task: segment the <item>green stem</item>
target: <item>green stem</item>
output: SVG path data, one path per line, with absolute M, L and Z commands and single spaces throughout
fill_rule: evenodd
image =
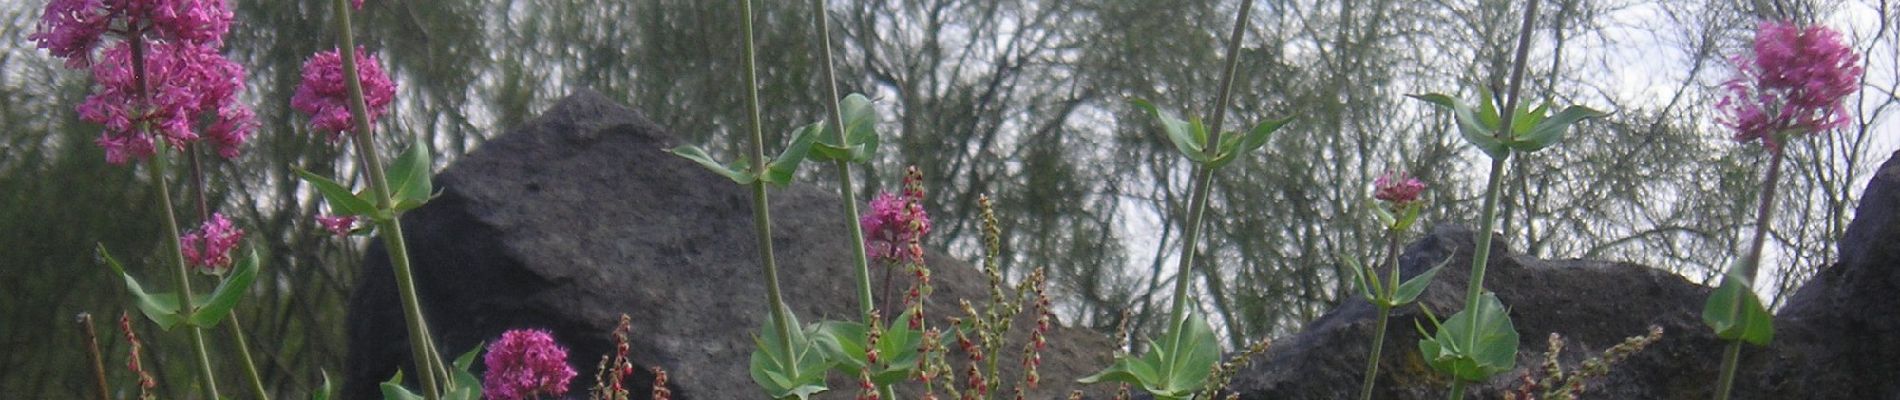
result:
M 868 258 L 864 245 L 864 234 L 858 222 L 859 212 L 856 203 L 856 193 L 852 183 L 850 163 L 843 160 L 835 161 L 839 173 L 838 177 L 844 212 L 848 219 L 846 224 L 851 235 L 852 252 L 857 272 L 858 291 L 862 313 L 866 324 L 871 324 L 875 307 L 871 288 Z M 814 0 L 822 58 L 821 64 L 830 100 L 825 103 L 829 108 L 828 121 L 835 140 L 841 145 L 847 145 L 847 134 L 838 100 L 839 96 L 829 34 L 827 0 Z
M 1477 309 L 1483 289 L 1483 284 L 1496 222 L 1496 215 L 1504 172 L 1512 151 L 1507 148 L 1503 155 L 1494 157 L 1487 181 L 1487 187 L 1482 210 L 1482 222 L 1474 252 L 1470 278 L 1467 289 L 1466 317 L 1472 319 L 1468 326 L 1473 327 L 1464 342 L 1463 349 L 1475 349 L 1481 330 L 1475 329 L 1478 316 Z M 1511 73 L 1509 87 L 1506 93 L 1498 128 L 1494 135 L 1501 143 L 1508 143 L 1514 134 L 1514 118 L 1520 97 L 1520 92 L 1538 5 L 1538 0 L 1531 0 L 1526 7 Z M 1453 399 L 1462 397 L 1463 382 L 1457 379 L 1453 386 Z
M 233 313 L 227 317 L 225 324 L 229 327 L 229 332 L 234 339 L 244 370 L 252 385 L 250 389 L 253 391 L 255 398 L 262 400 L 269 400 L 270 396 L 255 365 L 252 355 L 249 349 L 245 333 L 239 322 L 237 314 Z
M 1204 221 L 1212 179 L 1212 169 L 1204 165 L 1197 165 L 1195 169 L 1192 195 L 1189 206 L 1190 214 L 1182 243 L 1182 252 L 1176 274 L 1176 284 L 1171 310 L 1171 324 L 1175 339 L 1170 345 L 1170 354 L 1178 354 L 1182 344 L 1180 339 L 1187 335 L 1177 334 L 1184 329 L 1187 319 L 1188 292 L 1199 233 Z M 1218 152 L 1222 134 L 1221 128 L 1227 105 L 1231 98 L 1231 87 L 1238 65 L 1240 43 L 1245 31 L 1253 2 L 1243 0 L 1228 42 L 1228 61 L 1223 72 L 1218 94 L 1207 129 L 1209 134 L 1203 150 L 1211 157 Z
M 1377 374 L 1390 313 L 1392 306 L 1382 301 L 1378 306 L 1379 310 L 1377 314 L 1375 334 L 1371 348 L 1361 392 L 1360 400 L 1371 400 Z M 1397 261 L 1398 246 L 1401 232 L 1393 229 L 1388 229 L 1389 237 L 1385 264 L 1389 267 L 1389 277 L 1379 295 L 1388 301 L 1396 297 L 1396 292 L 1400 277 Z
M 763 178 L 769 163 L 765 158 L 757 77 L 756 53 L 754 39 L 752 0 L 743 0 L 742 5 L 744 17 L 742 24 L 745 33 L 744 44 L 748 106 L 752 131 L 752 155 L 755 178 L 752 183 L 755 228 L 762 265 L 767 279 L 768 298 L 774 325 L 784 349 L 792 349 L 791 331 L 780 287 L 771 236 L 768 196 Z
M 412 355 L 422 385 L 424 399 L 437 400 L 440 394 L 436 380 L 440 364 L 433 353 L 413 280 L 413 274 L 399 215 L 389 215 L 378 219 L 377 224 L 391 261 L 402 304 Z M 354 144 L 379 210 L 393 210 L 393 202 L 382 164 L 376 153 L 356 58 L 356 48 L 353 38 L 350 16 L 351 11 L 348 0 L 333 0 L 338 15 L 337 22 L 341 45 L 339 52 L 355 129 Z M 411 145 L 425 145 L 419 142 Z
M 171 245 L 171 261 L 176 267 L 176 280 L 179 288 L 180 300 L 179 316 L 189 316 L 195 311 L 189 300 L 192 291 L 177 222 L 169 189 L 165 180 L 166 162 L 165 146 L 160 145 L 152 157 L 152 162 L 148 170 L 152 181 L 159 189 L 160 205 L 163 210 L 165 226 Z M 201 381 L 209 398 L 220 398 L 202 328 L 190 325 L 187 330 L 191 338 L 201 377 Z
M 1448 399 L 1453 400 L 1463 400 L 1465 391 L 1465 381 L 1461 380 L 1454 380 L 1452 384 Z
M 1752 291 L 1752 282 L 1759 269 L 1761 254 L 1764 249 L 1768 226 L 1771 222 L 1780 174 L 1780 168 L 1783 163 L 1785 154 L 1783 149 L 1771 149 L 1771 159 L 1763 185 L 1755 226 L 1748 253 L 1744 254 L 1744 260 L 1735 267 L 1741 270 L 1731 272 L 1742 276 L 1745 282 L 1750 283 L 1749 287 Z M 1725 400 L 1730 398 L 1734 378 L 1739 367 L 1739 355 L 1743 342 L 1738 338 L 1729 341 L 1725 354 L 1716 399 Z M 1731 303 L 1728 313 L 1731 320 L 1737 319 L 1741 312 L 1742 300 Z M 1753 296 L 1753 293 L 1743 293 L 1744 296 Z

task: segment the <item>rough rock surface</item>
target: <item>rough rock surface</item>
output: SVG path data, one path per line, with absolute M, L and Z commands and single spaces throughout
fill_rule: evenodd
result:
M 1653 324 L 1665 329 L 1663 339 L 1588 384 L 1583 398 L 1628 399 L 1711 399 L 1725 346 L 1700 321 L 1700 311 L 1711 289 L 1664 272 L 1639 265 L 1582 260 L 1543 260 L 1511 253 L 1495 240 L 1485 283 L 1509 307 L 1520 336 L 1518 367 L 1472 389 L 1479 398 L 1501 398 L 1544 360 L 1549 333 L 1561 333 L 1567 342 L 1561 361 L 1569 368 Z M 1735 389 L 1736 399 L 1900 399 L 1900 284 L 1900 171 L 1900 152 L 1875 174 L 1840 245 L 1840 259 L 1803 286 L 1777 315 L 1777 336 L 1768 348 L 1745 346 Z M 1355 297 L 1306 326 L 1299 334 L 1279 340 L 1263 361 L 1240 374 L 1233 387 L 1246 399 L 1328 399 L 1356 397 L 1373 332 L 1376 307 Z M 1449 256 L 1452 260 L 1420 299 L 1439 317 L 1462 309 L 1475 232 L 1447 224 L 1407 247 L 1401 258 L 1402 274 L 1410 278 Z M 1426 367 L 1416 347 L 1419 337 L 1414 323 L 1430 325 L 1416 306 L 1395 309 L 1382 358 L 1376 399 L 1442 399 L 1449 384 Z
M 651 380 L 644 368 L 657 365 L 668 370 L 675 399 L 754 399 L 762 397 L 746 373 L 753 332 L 767 311 L 753 232 L 749 191 L 688 161 L 662 152 L 679 141 L 638 113 L 589 91 L 566 98 L 539 118 L 491 141 L 438 174 L 440 197 L 403 217 L 423 307 L 445 355 L 452 357 L 511 328 L 545 328 L 569 348 L 570 363 L 581 375 L 573 381 L 571 396 L 591 387 L 595 363 L 612 349 L 610 333 L 622 312 L 631 316 L 634 330 L 631 358 L 642 371 L 630 381 L 642 398 Z M 835 193 L 796 184 L 773 192 L 774 243 L 788 302 L 802 320 L 856 319 L 858 308 L 844 224 Z M 377 398 L 375 385 L 408 361 L 408 346 L 387 260 L 379 244 L 372 247 L 350 306 L 347 398 Z M 1105 336 L 1058 326 L 1042 359 L 1043 384 L 1031 398 L 1061 398 L 1075 379 L 1107 364 L 1112 345 Z M 940 318 L 957 314 L 955 299 L 988 299 L 986 278 L 969 265 L 932 251 L 928 256 L 937 290 L 928 312 Z M 836 379 L 827 398 L 849 398 L 855 385 Z M 1009 351 L 1002 364 L 1013 370 L 1017 354 Z

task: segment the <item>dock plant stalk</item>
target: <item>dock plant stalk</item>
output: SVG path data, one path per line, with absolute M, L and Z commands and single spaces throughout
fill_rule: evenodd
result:
M 390 214 L 387 218 L 375 218 L 378 230 L 385 246 L 393 268 L 407 329 L 413 361 L 417 369 L 423 395 L 426 400 L 438 400 L 442 392 L 436 379 L 447 377 L 446 368 L 439 360 L 420 307 L 405 239 L 399 216 Z M 350 17 L 351 11 L 349 0 L 334 0 L 337 28 L 340 39 L 341 64 L 349 98 L 348 103 L 355 128 L 355 137 L 352 141 L 378 209 L 394 210 L 394 203 L 381 161 L 376 152 L 357 63 Z M 425 143 L 414 143 L 415 147 Z

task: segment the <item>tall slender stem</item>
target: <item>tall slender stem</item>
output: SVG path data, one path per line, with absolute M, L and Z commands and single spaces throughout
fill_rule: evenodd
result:
M 1194 172 L 1193 191 L 1189 207 L 1190 215 L 1182 243 L 1182 253 L 1177 270 L 1173 303 L 1171 309 L 1171 332 L 1181 332 L 1187 321 L 1188 292 L 1198 237 L 1204 220 L 1212 179 L 1212 169 L 1204 165 L 1197 165 Z M 1218 152 L 1222 134 L 1221 128 L 1227 105 L 1231 98 L 1231 87 L 1238 65 L 1240 43 L 1248 23 L 1253 1 L 1242 1 L 1227 47 L 1228 59 L 1223 72 L 1218 93 L 1207 128 L 1209 133 L 1203 150 L 1210 156 Z M 1176 340 L 1170 346 L 1170 354 L 1178 354 L 1181 344 L 1180 339 L 1188 335 L 1174 334 Z
M 1780 148 L 1771 148 L 1771 161 L 1764 181 L 1753 234 L 1748 251 L 1734 273 L 1741 275 L 1745 282 L 1752 283 L 1757 272 L 1765 243 L 1768 226 L 1771 222 L 1780 174 L 1780 168 L 1784 160 L 1784 150 Z M 1716 399 L 1725 400 L 1730 399 L 1733 384 L 1739 365 L 1739 356 L 1742 345 L 1742 340 L 1730 340 L 1724 354 L 1722 370 L 1718 385 Z M 1741 301 L 1732 302 L 1728 311 L 1731 319 L 1735 319 L 1741 312 Z M 1742 295 L 1753 296 L 1751 292 Z
M 379 229 L 393 268 L 409 336 L 412 357 L 418 371 L 425 399 L 437 400 L 441 393 L 436 382 L 442 365 L 435 354 L 421 310 L 413 279 L 413 273 L 399 216 L 392 215 L 387 218 L 378 220 Z M 379 210 L 393 210 L 393 201 L 381 161 L 376 152 L 358 68 L 350 18 L 350 6 L 348 0 L 334 0 L 341 46 L 339 52 L 355 129 L 353 142 Z M 426 145 L 418 142 L 415 146 Z
M 182 298 L 187 298 L 193 292 L 191 288 L 176 216 L 171 199 L 171 194 L 165 178 L 166 164 L 165 146 L 157 146 L 148 170 L 152 181 L 159 189 L 160 204 L 165 218 L 165 229 L 169 238 L 171 250 L 171 261 L 176 267 L 176 281 Z M 202 329 L 195 326 L 187 326 L 199 367 L 199 373 L 206 392 L 210 398 L 219 398 L 216 381 L 209 357 L 209 353 Z M 190 301 L 179 301 L 179 315 L 190 315 L 195 311 Z
M 1463 349 L 1475 349 L 1481 329 L 1475 329 L 1479 315 L 1476 311 L 1483 291 L 1483 282 L 1495 229 L 1498 203 L 1501 196 L 1501 182 L 1512 151 L 1507 148 L 1502 155 L 1493 157 L 1482 210 L 1482 221 L 1474 251 L 1464 316 L 1471 319 L 1467 325 L 1473 328 L 1465 339 Z M 1509 82 L 1497 131 L 1493 133 L 1499 142 L 1508 142 L 1515 133 L 1513 127 L 1525 68 L 1539 0 L 1530 0 L 1526 6 Z M 1449 398 L 1462 399 L 1465 381 L 1456 378 Z
M 1371 400 L 1387 329 L 1391 306 L 1382 301 L 1378 306 L 1375 334 L 1369 356 L 1361 392 L 1360 400 Z M 1388 229 L 1389 238 L 1387 248 L 1387 252 L 1384 263 L 1389 267 L 1389 276 L 1379 296 L 1389 300 L 1395 298 L 1400 276 L 1397 263 L 1397 255 L 1401 231 L 1394 229 Z
M 753 173 L 762 179 L 754 179 L 751 185 L 753 195 L 754 219 L 761 262 L 766 275 L 769 301 L 774 325 L 784 349 L 792 349 L 791 331 L 782 296 L 774 254 L 771 233 L 768 196 L 763 178 L 770 163 L 765 159 L 760 104 L 757 80 L 756 52 L 754 38 L 752 0 L 743 0 L 742 5 L 744 16 L 742 24 L 745 36 L 744 43 L 748 107 L 751 124 Z
M 858 289 L 862 314 L 866 324 L 871 323 L 875 306 L 871 288 L 868 258 L 864 244 L 864 234 L 858 222 L 859 214 L 854 186 L 852 182 L 850 163 L 839 159 L 835 164 L 839 172 L 838 178 L 844 213 L 848 219 L 846 224 L 851 235 L 852 252 L 857 272 Z M 822 59 L 821 64 L 830 100 L 825 103 L 829 108 L 828 122 L 835 140 L 841 145 L 846 145 L 847 134 L 838 100 L 839 94 L 831 47 L 827 0 L 814 0 Z
M 876 308 L 871 287 L 868 256 L 866 252 L 864 234 L 861 226 L 858 222 L 859 214 L 849 161 L 837 159 L 834 163 L 838 171 L 838 183 L 847 229 L 851 234 L 849 243 L 853 257 L 863 322 L 867 327 L 876 323 Z M 834 140 L 841 145 L 847 145 L 848 137 L 839 102 L 839 95 L 830 39 L 827 0 L 814 0 L 814 13 L 816 18 L 818 39 L 821 49 L 821 64 L 828 96 L 828 120 Z M 891 385 L 877 385 L 880 398 L 895 399 Z
M 270 396 L 255 365 L 252 355 L 248 347 L 247 339 L 236 314 L 232 313 L 226 317 L 225 325 L 229 327 L 229 332 L 234 339 L 245 372 L 251 383 L 250 387 L 256 399 L 269 400 Z

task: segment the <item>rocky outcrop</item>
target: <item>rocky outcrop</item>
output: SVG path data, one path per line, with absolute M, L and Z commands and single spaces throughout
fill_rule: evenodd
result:
M 633 320 L 632 359 L 642 371 L 630 381 L 642 397 L 651 379 L 643 370 L 650 365 L 667 369 L 675 399 L 754 399 L 762 397 L 746 373 L 753 331 L 765 317 L 765 288 L 759 272 L 749 191 L 688 161 L 661 151 L 679 143 L 661 127 L 596 93 L 582 92 L 563 100 L 540 118 L 486 143 L 438 174 L 439 198 L 403 216 L 423 306 L 444 353 L 452 357 L 511 328 L 545 328 L 570 349 L 570 363 L 582 374 L 573 381 L 574 394 L 590 388 L 595 363 L 612 349 L 610 332 L 623 312 Z M 800 184 L 772 191 L 773 238 L 788 303 L 803 320 L 856 319 L 858 308 L 845 228 L 836 194 Z M 409 361 L 406 336 L 386 258 L 380 246 L 372 246 L 350 307 L 347 398 L 376 398 L 375 384 Z M 1058 398 L 1067 393 L 1073 380 L 1107 364 L 1112 345 L 1105 336 L 1058 326 L 1042 359 L 1043 385 L 1031 398 Z M 936 293 L 929 312 L 939 317 L 957 314 L 955 299 L 987 300 L 987 278 L 967 264 L 931 251 Z M 841 379 L 832 398 L 849 398 L 853 385 Z
M 1585 398 L 1626 399 L 1711 399 L 1725 345 L 1700 320 L 1700 311 L 1711 289 L 1655 269 L 1634 264 L 1581 260 L 1544 260 L 1512 253 L 1495 241 L 1485 283 L 1509 308 L 1520 335 L 1518 367 L 1472 389 L 1479 398 L 1499 398 L 1522 384 L 1521 379 L 1544 362 L 1548 335 L 1559 332 L 1567 341 L 1562 361 L 1570 366 L 1656 324 L 1666 330 L 1662 339 L 1586 386 Z M 1736 399 L 1900 399 L 1900 295 L 1900 206 L 1900 152 L 1875 174 L 1840 245 L 1840 259 L 1803 286 L 1777 314 L 1777 336 L 1768 348 L 1745 346 L 1735 391 Z M 1357 394 L 1374 327 L 1375 306 L 1354 298 L 1307 325 L 1299 334 L 1279 340 L 1263 361 L 1242 373 L 1233 387 L 1246 399 L 1336 399 Z M 1441 318 L 1462 308 L 1475 232 L 1456 226 L 1438 226 L 1426 237 L 1408 246 L 1401 257 L 1402 274 L 1410 278 L 1449 257 L 1451 261 L 1419 300 Z M 1429 324 L 1417 306 L 1395 309 L 1380 363 L 1378 399 L 1442 399 L 1449 383 L 1431 372 L 1416 349 L 1419 334 L 1414 324 Z

